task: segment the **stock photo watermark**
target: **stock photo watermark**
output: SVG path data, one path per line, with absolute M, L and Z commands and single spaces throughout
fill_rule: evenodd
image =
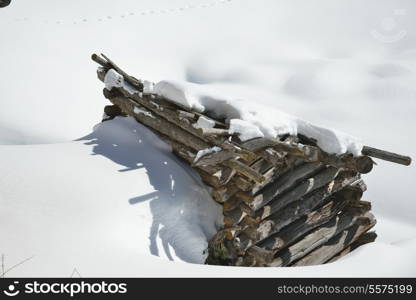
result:
M 400 27 L 400 19 L 406 15 L 406 9 L 394 9 L 392 16 L 385 17 L 381 20 L 379 28 L 371 30 L 371 34 L 374 38 L 380 42 L 385 43 L 394 43 L 399 41 L 406 37 L 407 31 Z
M 105 281 L 95 282 L 94 283 L 82 281 L 78 282 L 43 282 L 36 280 L 31 281 L 26 281 L 25 283 L 21 283 L 18 281 L 14 281 L 8 284 L 4 290 L 3 288 L 3 294 L 9 297 L 14 297 L 20 294 L 25 294 L 26 296 L 35 295 L 44 295 L 48 294 L 65 295 L 73 297 L 79 294 L 89 295 L 96 294 L 127 294 L 127 283 L 109 283 Z

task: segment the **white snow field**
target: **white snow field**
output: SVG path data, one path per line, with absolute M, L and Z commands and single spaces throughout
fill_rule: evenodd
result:
M 131 74 L 156 82 L 164 80 L 185 82 L 224 95 L 279 110 L 322 127 L 349 133 L 367 145 L 416 157 L 414 133 L 416 109 L 416 5 L 415 1 L 297 0 L 288 1 L 262 0 L 226 0 L 112 1 L 108 0 L 36 1 L 12 0 L 11 6 L 0 9 L 0 250 L 5 276 L 63 276 L 208 276 L 297 277 L 320 276 L 416 276 L 416 232 L 414 186 L 416 178 L 416 166 L 405 167 L 380 161 L 373 171 L 364 178 L 368 186 L 365 199 L 371 201 L 378 221 L 376 242 L 362 247 L 335 263 L 319 266 L 288 268 L 252 268 L 209 266 L 203 264 L 207 242 L 221 224 L 221 209 L 212 200 L 196 174 L 172 155 L 167 147 L 147 129 L 130 118 L 119 118 L 99 124 L 106 101 L 101 92 L 103 86 L 95 76 L 96 65 L 89 58 L 93 52 L 103 52 Z M 332 152 L 354 151 L 346 147 Z M 276 122 L 282 122 L 281 115 L 276 115 Z

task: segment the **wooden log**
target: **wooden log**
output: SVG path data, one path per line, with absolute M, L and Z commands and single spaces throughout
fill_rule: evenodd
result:
M 269 185 L 273 185 L 280 177 L 293 171 L 293 169 L 300 165 L 304 163 L 304 160 L 291 156 L 287 156 L 285 165 L 281 167 L 275 167 L 271 169 L 262 175 L 265 177 L 265 181 L 262 183 L 253 185 L 251 189 L 249 194 L 254 197 L 254 196 L 258 195 Z
M 237 171 L 239 173 L 254 181 L 258 183 L 260 183 L 264 182 L 266 178 L 258 172 L 254 170 L 240 161 L 236 159 L 233 159 L 222 162 L 223 165 L 233 169 Z
M 196 170 L 199 174 L 203 182 L 215 189 L 210 193 L 216 201 L 220 203 L 224 203 L 240 190 L 245 190 L 250 188 L 254 184 L 242 178 L 238 175 L 236 175 L 236 171 L 230 168 L 223 166 L 197 166 Z M 173 153 L 191 165 L 193 162 L 196 155 L 195 150 L 174 140 L 170 139 L 170 137 L 159 134 L 159 136 L 167 143 L 171 146 Z M 254 170 L 261 170 L 261 164 L 256 162 L 251 165 Z
M 236 173 L 236 171 L 227 167 L 221 166 L 197 166 L 196 169 L 199 173 L 201 170 L 203 179 L 207 179 L 208 184 L 216 188 L 219 188 L 229 183 Z M 163 140 L 171 146 L 173 153 L 191 165 L 195 158 L 196 154 L 195 150 L 174 140 L 173 140 L 166 136 L 160 135 Z
M 288 172 L 281 176 L 274 182 L 266 187 L 259 193 L 258 193 L 248 205 L 255 211 L 259 209 L 270 202 L 271 200 L 280 195 L 296 184 L 304 180 L 323 168 L 322 164 L 318 162 L 312 163 L 305 163 L 301 165 L 296 167 L 290 172 Z
M 353 251 L 359 247 L 366 244 L 374 242 L 377 237 L 377 236 L 376 232 L 372 231 L 365 233 L 361 235 L 351 244 L 333 257 L 324 263 L 330 263 L 335 261 Z
M 287 161 L 287 153 L 285 152 L 279 152 L 272 148 L 268 148 L 263 151 L 260 152 L 260 155 L 268 162 L 273 166 L 279 168 L 280 168 L 284 167 Z
M 300 237 L 327 222 L 344 209 L 347 204 L 351 204 L 352 201 L 358 201 L 361 197 L 362 194 L 358 188 L 347 187 L 331 196 L 330 197 L 330 201 L 323 206 L 307 214 L 285 227 L 280 231 L 270 236 L 259 243 L 257 245 L 263 248 L 277 252 L 292 243 Z M 350 191 L 352 188 L 352 194 Z
M 356 169 L 359 173 L 364 174 L 366 174 L 370 172 L 373 168 L 374 164 L 373 160 L 369 157 L 367 156 L 360 156 L 354 160 L 355 164 L 355 168 L 353 167 L 350 169 Z
M 91 55 L 91 59 L 97 63 L 101 66 L 107 71 L 112 68 L 111 64 L 106 60 L 100 56 L 94 53 L 94 54 Z
M 331 195 L 337 192 L 359 180 L 359 176 L 352 172 L 346 171 L 340 173 L 336 178 L 322 187 L 317 189 L 311 193 L 306 195 L 297 201 L 293 202 L 284 209 L 270 216 L 266 219 L 274 222 L 274 227 L 280 229 L 289 224 L 301 216 L 312 211 L 315 207 L 321 203 Z
M 351 211 L 346 210 L 341 214 L 336 216 L 326 223 L 309 233 L 296 243 L 277 253 L 270 265 L 275 267 L 286 266 L 303 257 L 325 243 L 331 238 L 337 235 L 344 230 L 350 227 L 356 222 L 360 215 L 355 214 Z
M 258 243 L 272 234 L 276 233 L 286 226 L 292 223 L 306 214 L 310 213 L 326 200 L 331 195 L 341 190 L 345 187 L 359 180 L 359 176 L 355 173 L 351 171 L 344 171 L 339 174 L 337 178 L 324 186 L 296 201 L 290 204 L 283 209 L 268 217 L 260 223 L 257 228 L 248 228 L 242 231 L 239 237 L 240 249 L 246 249 L 252 245 Z
M 216 165 L 230 159 L 239 157 L 237 153 L 226 151 L 221 150 L 216 152 L 205 155 L 196 160 L 193 161 L 192 166 L 209 166 Z
M 253 152 L 258 152 L 267 148 L 271 147 L 280 152 L 285 152 L 291 155 L 302 158 L 309 162 L 321 162 L 326 165 L 329 165 L 334 167 L 356 171 L 365 174 L 371 171 L 373 166 L 373 161 L 368 157 L 358 157 L 356 158 L 349 154 L 337 155 L 326 153 L 317 147 L 308 145 L 304 145 L 297 143 L 279 141 L 278 139 L 259 138 L 244 142 L 242 146 L 246 149 Z
M 198 173 L 200 176 L 202 181 L 206 184 L 211 187 L 215 190 L 221 189 L 222 187 L 221 182 L 220 184 L 220 179 L 217 177 L 210 175 L 204 171 L 200 169 L 195 168 L 195 169 Z M 217 199 L 214 199 L 218 202 L 221 202 L 222 204 L 222 201 L 217 201 Z M 213 190 L 212 192 L 214 192 Z M 213 195 L 212 193 L 211 195 Z
M 179 119 L 186 119 L 190 122 L 194 123 L 196 121 L 196 117 L 195 113 L 190 112 L 186 111 L 185 111 L 178 109 Z
M 321 264 L 331 259 L 335 255 L 344 249 L 357 240 L 360 235 L 366 232 L 372 228 L 377 223 L 374 217 L 371 213 L 367 213 L 365 216 L 358 218 L 356 222 L 353 226 L 346 229 L 341 232 L 337 235 L 333 237 L 327 242 L 323 245 L 302 258 L 294 263 L 293 266 L 306 266 Z
M 160 133 L 170 137 L 175 140 L 183 144 L 188 145 L 195 150 L 199 151 L 210 147 L 211 146 L 207 143 L 190 134 L 181 128 L 170 123 L 164 119 L 155 117 L 152 112 L 141 106 L 129 99 L 124 97 L 113 97 L 108 99 L 114 104 L 120 107 L 123 111 L 129 115 L 133 116 L 140 122 L 147 126 L 152 128 Z
M 224 225 L 227 227 L 233 227 L 238 225 L 246 216 L 250 216 L 252 212 L 250 208 L 244 203 L 240 203 L 237 208 L 239 208 L 228 211 L 224 211 Z
M 243 266 L 262 267 L 269 266 L 270 264 L 273 260 L 273 253 L 264 249 L 260 247 L 254 246 L 253 246 L 249 249 L 248 249 L 244 256 L 241 264 L 239 265 Z
M 123 76 L 126 81 L 134 87 L 138 89 L 138 91 L 142 92 L 144 87 L 142 81 L 132 76 L 131 76 L 125 72 L 109 58 L 103 54 L 101 54 L 102 57 L 98 56 L 97 54 L 93 54 L 91 57 L 93 61 L 94 61 L 98 63 L 105 68 L 111 69 L 110 68 L 114 69 L 118 73 Z
M 202 128 L 198 129 L 200 130 L 202 135 L 205 136 L 215 135 L 216 136 L 229 136 L 231 135 L 228 129 L 214 128 Z
M 267 148 L 272 148 L 280 152 L 286 152 L 292 155 L 301 157 L 306 158 L 310 161 L 318 161 L 318 155 L 319 149 L 315 147 L 307 146 L 290 142 L 286 142 L 280 141 L 276 139 L 264 138 L 258 138 L 247 141 L 241 144 L 241 146 L 249 151 L 254 152 L 259 152 Z
M 216 189 L 212 191 L 212 195 L 215 200 L 220 203 L 224 203 L 234 196 L 233 195 L 239 191 L 239 189 L 236 185 L 230 184 L 230 185 Z
M 182 127 L 176 126 L 176 123 L 171 123 L 167 120 L 163 118 L 157 118 L 153 115 L 153 111 L 148 110 L 147 107 L 142 106 L 131 99 L 124 96 L 114 96 L 114 92 L 110 92 L 104 88 L 104 94 L 112 103 L 117 105 L 126 113 L 135 117 L 140 122 L 173 139 L 198 151 L 210 148 L 209 144 L 203 140 L 183 129 Z M 243 163 L 235 159 L 230 159 L 232 160 L 224 161 L 220 164 L 233 169 L 237 172 L 256 182 L 261 183 L 266 179 L 263 176 Z M 138 110 L 135 111 L 135 106 Z
M 235 195 L 234 195 L 231 197 L 224 203 L 223 208 L 223 213 L 226 213 L 234 210 L 241 204 L 242 200 L 238 197 Z
M 263 219 L 276 212 L 289 204 L 294 202 L 298 200 L 302 197 L 311 192 L 321 187 L 335 179 L 339 172 L 339 169 L 332 167 L 327 167 L 314 176 L 303 181 L 287 192 L 279 195 L 275 198 L 269 201 L 270 203 L 262 208 L 256 212 L 256 216 L 260 216 L 262 220 Z
M 111 92 L 107 90 L 104 91 L 104 96 L 107 98 L 115 96 L 116 91 L 120 92 L 124 96 L 136 102 L 155 114 L 180 127 L 186 131 L 208 143 L 218 146 L 225 150 L 238 153 L 241 158 L 246 160 L 251 161 L 257 158 L 257 155 L 233 144 L 226 139 L 219 136 L 211 135 L 206 136 L 202 134 L 201 130 L 195 127 L 190 123 L 188 118 L 184 118 L 184 113 L 188 108 L 183 107 L 176 103 L 171 102 L 159 97 L 155 97 L 152 95 L 144 95 L 138 92 L 131 94 L 132 91 L 121 88 L 113 88 Z M 98 70 L 97 72 L 100 80 L 104 80 L 106 70 Z M 195 112 L 188 112 L 195 115 L 202 115 Z M 216 121 L 217 124 L 224 125 L 221 123 Z M 206 115 L 204 118 L 208 118 Z
M 386 151 L 374 148 L 368 146 L 364 146 L 361 152 L 365 155 L 384 160 L 399 164 L 405 165 L 407 166 L 411 164 L 411 158 L 408 156 L 406 156 Z
M 249 165 L 254 170 L 260 173 L 260 174 L 264 174 L 269 170 L 273 168 L 273 164 L 272 166 L 268 161 L 263 158 L 260 158 Z
M 138 110 L 134 111 L 134 108 L 140 106 L 138 104 L 124 97 L 109 97 L 112 102 L 117 105 L 128 114 L 132 115 L 142 123 L 154 129 L 164 135 L 175 139 L 178 143 L 191 145 L 194 150 L 201 150 L 206 148 L 201 148 L 208 146 L 204 142 L 196 138 L 180 128 L 168 123 L 168 122 L 161 118 L 156 118 L 148 111 L 143 107 Z M 231 169 L 241 173 L 249 178 L 253 176 L 255 180 L 260 180 L 262 175 L 252 170 L 247 166 L 241 163 L 229 163 L 227 160 L 226 167 L 230 166 Z M 188 155 L 183 155 L 183 157 L 187 158 L 191 157 Z M 178 153 L 184 153 L 179 151 L 178 151 Z
M 233 179 L 233 183 L 237 185 L 242 191 L 246 192 L 250 195 L 253 195 L 259 190 L 272 181 L 272 177 L 276 174 L 280 173 L 280 170 L 273 167 L 265 160 L 261 158 L 261 159 L 253 162 L 249 167 L 260 173 L 266 179 L 261 183 L 255 183 L 247 179 L 240 176 L 235 176 Z

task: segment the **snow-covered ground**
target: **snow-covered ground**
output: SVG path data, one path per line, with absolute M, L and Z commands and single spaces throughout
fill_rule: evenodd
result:
M 211 201 L 196 175 L 175 158 L 147 129 L 127 118 L 119 118 L 98 125 L 105 102 L 101 92 L 102 85 L 95 77 L 96 65 L 89 60 L 91 52 L 104 52 L 131 73 L 156 82 L 164 79 L 183 80 L 204 85 L 227 94 L 279 109 L 319 125 L 344 131 L 358 137 L 366 144 L 416 157 L 414 133 L 416 106 L 416 25 L 414 1 L 306 1 L 243 0 L 223 1 L 198 0 L 142 1 L 126 0 L 122 3 L 108 0 L 38 1 L 14 0 L 9 7 L 0 10 L 0 238 L 0 254 L 4 255 L 5 271 L 21 262 L 4 276 L 69 276 L 74 273 L 86 276 L 416 276 L 416 264 L 412 258 L 416 251 L 416 206 L 412 190 L 416 177 L 416 169 L 381 162 L 365 179 L 369 188 L 364 197 L 372 202 L 378 222 L 376 229 L 379 237 L 375 243 L 363 247 L 338 262 L 329 265 L 297 268 L 239 268 L 202 265 L 207 240 L 221 223 L 220 208 Z

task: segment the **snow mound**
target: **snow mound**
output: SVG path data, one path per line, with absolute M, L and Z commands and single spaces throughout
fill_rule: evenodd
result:
M 6 276 L 23 275 L 52 276 L 69 276 L 75 267 L 84 277 L 93 274 L 140 274 L 143 263 L 153 256 L 159 259 L 191 263 L 204 264 L 208 241 L 217 231 L 222 222 L 221 208 L 212 199 L 197 175 L 174 156 L 169 147 L 149 130 L 132 119 L 119 117 L 95 126 L 94 131 L 79 140 L 66 143 L 20 146 L 0 146 L 0 156 L 10 158 L 2 162 L 2 172 L 8 175 L 0 181 L 0 218 L 2 222 L 0 234 L 4 240 L 0 246 L 0 254 L 4 254 L 6 268 L 28 257 L 33 257 L 30 261 L 10 272 Z
M 205 112 L 215 117 L 225 119 L 230 125 L 230 130 L 235 133 L 239 133 L 240 139 L 244 141 L 259 137 L 275 138 L 287 134 L 293 135 L 302 134 L 316 140 L 318 145 L 326 152 L 337 154 L 351 153 L 356 156 L 361 155 L 362 144 L 358 139 L 342 132 L 321 127 L 313 124 L 269 106 L 265 106 L 255 102 L 222 95 L 219 91 L 207 86 L 187 82 L 171 81 L 164 80 L 156 84 L 154 88 L 154 92 L 163 97 L 181 105 L 199 112 Z

